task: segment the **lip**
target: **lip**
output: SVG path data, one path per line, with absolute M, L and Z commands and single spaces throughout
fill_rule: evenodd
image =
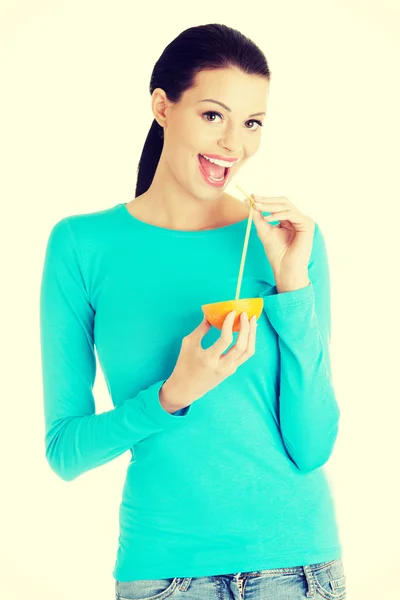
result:
M 204 155 L 208 157 L 220 160 L 222 160 L 233 163 L 239 162 L 240 158 L 225 157 L 221 155 L 214 154 L 204 153 Z M 203 153 L 199 153 L 202 154 L 203 154 Z
M 225 177 L 222 181 L 218 182 L 214 182 L 209 180 L 207 176 L 203 170 L 201 163 L 199 159 L 199 155 L 197 156 L 199 168 L 200 173 L 205 181 L 208 185 L 214 187 L 221 188 L 225 186 L 230 176 L 230 172 L 233 168 L 226 168 L 227 173 Z

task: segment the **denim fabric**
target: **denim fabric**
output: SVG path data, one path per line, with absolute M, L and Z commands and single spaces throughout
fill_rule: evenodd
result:
M 309 598 L 331 600 L 346 600 L 346 578 L 341 558 L 330 561 L 303 566 L 219 575 L 205 577 L 173 578 L 158 579 L 154 580 L 115 581 L 116 600 L 163 600 L 167 599 L 194 600 L 302 600 Z

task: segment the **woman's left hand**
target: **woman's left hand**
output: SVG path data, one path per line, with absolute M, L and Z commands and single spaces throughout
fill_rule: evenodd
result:
M 285 197 L 263 197 L 252 194 L 253 202 L 253 219 L 256 229 L 276 278 L 282 279 L 289 276 L 308 274 L 308 265 L 312 250 L 315 222 L 308 216 L 302 213 Z M 277 221 L 281 224 L 272 225 L 267 221 Z M 271 212 L 271 215 L 263 216 L 261 212 Z M 245 199 L 246 204 L 249 205 L 249 200 Z

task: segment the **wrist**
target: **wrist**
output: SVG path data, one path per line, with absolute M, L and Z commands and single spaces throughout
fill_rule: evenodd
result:
M 306 287 L 310 284 L 310 281 L 308 275 L 295 275 L 291 276 L 282 277 L 274 279 L 278 293 L 293 291 Z
M 181 404 L 177 404 L 177 395 L 176 390 L 172 387 L 170 379 L 167 379 L 164 383 L 160 389 L 159 394 L 159 400 L 161 405 L 167 412 L 171 414 L 185 407 Z

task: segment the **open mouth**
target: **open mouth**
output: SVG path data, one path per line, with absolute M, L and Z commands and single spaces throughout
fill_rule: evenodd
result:
M 208 167 L 207 163 L 207 159 L 201 159 L 202 154 L 198 154 L 198 158 L 199 168 L 202 175 L 206 182 L 211 185 L 217 187 L 223 187 L 228 179 L 231 169 L 231 167 L 221 167 L 221 173 L 223 169 L 223 175 L 219 177 L 215 177 L 211 175 L 207 168 Z

